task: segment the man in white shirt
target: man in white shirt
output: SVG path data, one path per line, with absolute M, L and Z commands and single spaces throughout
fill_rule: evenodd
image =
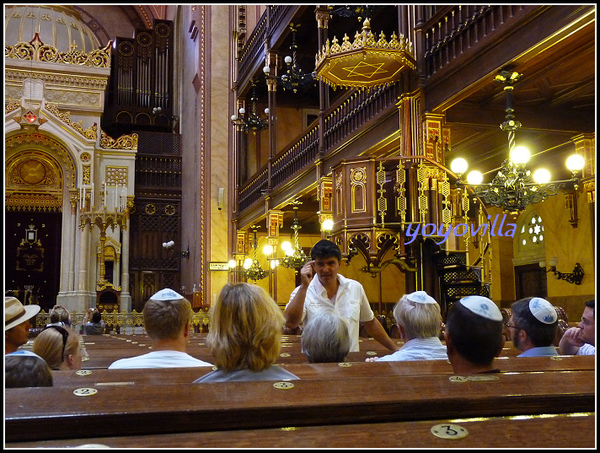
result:
M 152 352 L 136 357 L 119 359 L 110 365 L 108 369 L 157 368 L 188 367 L 214 366 L 212 364 L 193 357 L 185 352 L 190 338 L 190 320 L 192 311 L 190 302 L 172 289 L 167 288 L 156 292 L 146 303 L 143 308 L 144 326 L 146 331 L 152 342 Z
M 563 355 L 595 355 L 595 299 L 585 301 L 585 306 L 581 320 L 578 326 L 569 328 L 563 335 L 559 343 L 559 352 Z
M 442 324 L 441 308 L 435 299 L 430 296 L 424 291 L 417 291 L 403 295 L 393 309 L 393 313 L 400 332 L 400 336 L 404 343 L 400 349 L 392 354 L 381 357 L 366 358 L 366 362 L 383 361 L 437 360 L 448 360 L 446 345 L 441 342 L 440 335 Z
M 341 265 L 341 252 L 338 246 L 329 240 L 323 239 L 315 244 L 311 251 L 311 260 L 300 269 L 301 283 L 292 293 L 284 313 L 287 328 L 294 329 L 302 322 L 307 320 L 319 310 L 324 309 L 329 309 L 338 313 L 348 324 L 351 343 L 350 352 L 359 352 L 359 331 L 361 323 L 365 327 L 367 334 L 394 353 L 399 348 L 388 336 L 380 322 L 375 318 L 363 287 L 359 282 L 344 277 L 338 273 Z M 316 274 L 318 278 L 312 278 Z

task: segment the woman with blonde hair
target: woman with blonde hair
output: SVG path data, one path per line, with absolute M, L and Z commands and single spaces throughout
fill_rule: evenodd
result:
M 80 370 L 82 365 L 83 355 L 80 340 L 81 336 L 68 327 L 64 326 L 50 325 L 43 330 L 35 339 L 31 351 L 43 358 L 52 370 Z
M 228 284 L 223 287 L 213 308 L 210 328 L 206 342 L 212 353 L 217 370 L 211 372 L 194 381 L 195 383 L 237 381 L 298 379 L 297 376 L 278 366 L 272 366 L 279 355 L 281 346 L 281 338 L 285 321 L 282 311 L 271 297 L 263 289 L 256 285 L 245 283 Z

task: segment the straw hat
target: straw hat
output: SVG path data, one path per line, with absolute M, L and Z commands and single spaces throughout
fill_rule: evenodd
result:
M 5 297 L 5 331 L 10 329 L 32 318 L 40 311 L 41 307 L 38 305 L 29 305 L 25 306 L 17 299 L 13 297 Z

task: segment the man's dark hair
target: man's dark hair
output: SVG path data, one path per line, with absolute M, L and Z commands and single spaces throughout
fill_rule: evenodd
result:
M 42 357 L 27 356 L 16 354 L 7 354 L 5 357 L 5 388 L 32 387 L 49 387 L 53 386 L 53 376 L 51 370 L 45 361 Z
M 590 308 L 592 309 L 594 313 L 594 318 L 595 316 L 595 299 L 593 299 L 585 301 L 585 306 Z
M 311 260 L 319 259 L 323 259 L 332 257 L 336 257 L 340 262 L 342 258 L 340 248 L 336 244 L 331 241 L 326 239 L 322 239 L 313 246 L 311 250 Z
M 92 316 L 92 322 L 95 323 L 100 323 L 101 321 L 101 314 L 99 311 L 95 311 Z
M 70 325 L 69 312 L 64 308 L 59 306 L 55 306 L 50 313 L 50 322 L 54 324 L 61 322 L 67 325 Z
M 517 328 L 524 330 L 535 347 L 551 346 L 555 338 L 558 325 L 558 316 L 553 324 L 546 324 L 538 320 L 531 312 L 529 306 L 532 296 L 518 300 L 511 305 L 511 311 L 513 322 Z
M 448 312 L 445 327 L 446 331 L 451 338 L 455 348 L 460 355 L 473 364 L 482 365 L 490 365 L 502 347 L 503 343 L 503 322 L 489 319 L 476 314 L 457 301 L 452 306 Z

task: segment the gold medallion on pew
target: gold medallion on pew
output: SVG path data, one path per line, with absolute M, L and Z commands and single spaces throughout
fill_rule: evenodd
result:
M 290 389 L 294 387 L 294 384 L 290 382 L 285 382 L 281 381 L 283 382 L 277 382 L 273 384 L 274 387 L 278 389 Z
M 377 352 L 375 351 L 366 351 L 366 355 L 373 356 L 377 355 Z
M 73 391 L 74 395 L 79 396 L 91 396 L 95 395 L 98 391 L 96 389 L 92 388 L 78 388 L 80 389 L 76 389 Z
M 286 352 L 282 353 L 281 352 L 280 357 L 289 357 L 292 355 L 289 353 L 284 353 Z
M 563 358 L 559 356 L 550 356 L 550 360 L 560 361 L 564 359 Z
M 454 375 L 449 377 L 450 382 L 466 382 L 470 379 L 468 377 L 464 376 L 463 376 Z
M 447 424 L 440 424 L 436 425 L 431 428 L 431 433 L 437 437 L 444 439 L 460 439 L 468 436 L 468 432 L 466 429 L 459 425 L 449 423 Z
M 352 363 L 346 362 L 345 362 L 338 363 L 338 366 L 343 367 L 351 367 L 352 365 Z
M 90 370 L 79 370 L 74 374 L 81 376 L 86 376 L 92 374 L 92 371 Z

